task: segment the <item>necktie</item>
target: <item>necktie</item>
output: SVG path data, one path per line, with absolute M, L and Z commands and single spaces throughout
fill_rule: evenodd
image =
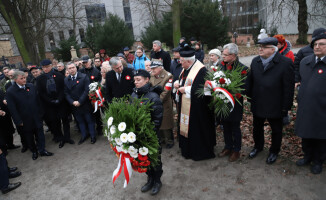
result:
M 121 74 L 119 72 L 118 74 L 118 82 L 120 82 L 121 78 Z
M 75 77 L 73 75 L 72 77 L 72 81 L 74 81 Z
M 317 62 L 315 63 L 318 63 L 322 60 L 319 58 L 317 58 Z

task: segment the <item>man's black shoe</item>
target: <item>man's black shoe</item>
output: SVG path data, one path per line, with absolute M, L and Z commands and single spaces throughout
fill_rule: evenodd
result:
M 266 163 L 269 164 L 273 164 L 276 160 L 278 156 L 278 154 L 273 153 L 269 153 L 269 155 L 266 160 Z
M 249 158 L 253 158 L 257 156 L 257 154 L 262 150 L 259 150 L 255 148 L 250 152 L 249 157 Z
M 322 165 L 320 164 L 313 164 L 311 167 L 311 173 L 316 174 L 320 174 L 322 171 Z
M 17 170 L 19 168 L 15 167 L 11 167 L 13 168 L 8 168 L 9 173 L 10 172 L 13 172 Z
M 49 152 L 45 150 L 39 153 L 41 154 L 39 155 L 44 156 L 53 156 L 53 153 Z
M 22 173 L 20 171 L 16 171 L 14 172 L 9 172 L 9 178 L 15 178 L 21 175 Z
M 151 195 L 157 195 L 155 194 L 159 193 L 159 192 L 161 188 L 162 184 L 159 180 L 159 182 L 155 181 L 151 191 Z
M 62 148 L 64 146 L 65 142 L 64 141 L 60 141 L 59 146 L 59 148 Z
M 78 141 L 78 145 L 83 144 L 81 143 L 85 142 L 86 138 L 81 138 L 79 142 Z
M 27 147 L 23 146 L 21 150 L 21 153 L 23 153 L 27 151 L 29 149 Z
M 96 142 L 96 138 L 94 137 L 95 138 L 91 138 L 91 144 L 94 144 Z
M 141 192 L 146 192 L 150 190 L 150 188 L 151 190 L 154 184 L 154 179 L 152 177 L 148 177 L 148 180 L 146 184 L 141 188 Z
M 9 185 L 7 186 L 8 187 L 1 190 L 3 194 L 5 194 L 17 188 L 21 185 L 21 182 L 16 182 L 18 183 L 9 183 Z
M 38 158 L 38 153 L 37 152 L 33 152 L 32 155 L 32 159 L 35 160 Z
M 16 145 L 12 144 L 13 145 L 9 145 L 8 148 L 9 149 L 16 149 L 20 147 L 20 145 Z
M 303 158 L 296 161 L 296 163 L 297 166 L 302 166 L 309 165 L 311 161 L 312 160 Z

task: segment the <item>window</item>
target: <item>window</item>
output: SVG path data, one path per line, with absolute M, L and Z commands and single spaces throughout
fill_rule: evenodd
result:
M 59 31 L 59 35 L 60 41 L 63 41 L 65 39 L 64 36 L 64 32 L 63 31 Z
M 56 46 L 55 45 L 54 35 L 53 32 L 50 32 L 48 35 L 51 48 L 52 47 Z
M 79 33 L 81 42 L 85 42 L 85 34 L 84 29 L 80 28 L 82 29 L 79 29 Z
M 105 20 L 106 16 L 105 4 L 94 4 L 90 5 L 86 5 L 85 7 L 87 20 L 88 23 L 100 22 L 103 22 Z
M 69 37 L 72 37 L 74 34 L 74 30 L 70 29 L 69 32 Z

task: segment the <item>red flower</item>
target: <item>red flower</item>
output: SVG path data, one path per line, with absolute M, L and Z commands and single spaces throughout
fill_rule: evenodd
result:
M 219 83 L 221 84 L 225 84 L 225 79 L 224 78 L 220 78 Z
M 227 65 L 227 70 L 232 70 L 232 66 L 230 64 L 228 67 Z
M 131 78 L 128 74 L 125 78 L 126 80 L 130 80 Z
M 29 89 L 26 89 L 27 92 L 29 92 Z
M 96 77 L 92 76 L 91 75 L 91 79 L 94 79 Z
M 239 93 L 237 93 L 235 94 L 236 98 L 240 99 L 242 95 Z
M 241 73 L 241 75 L 246 75 L 247 73 L 246 69 L 245 71 L 244 69 Z
M 215 73 L 217 70 L 215 67 L 211 69 L 214 71 Z
M 57 75 L 53 75 L 54 79 L 56 76 Z
M 148 157 L 147 156 L 143 156 L 140 154 L 139 153 L 138 158 L 139 160 L 144 161 L 148 159 Z
M 79 82 L 80 81 L 75 82 L 78 84 Z

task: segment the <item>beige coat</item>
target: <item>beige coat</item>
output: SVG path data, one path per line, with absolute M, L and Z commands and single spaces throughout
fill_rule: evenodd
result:
M 173 88 L 168 86 L 172 86 L 173 79 L 173 75 L 165 70 L 163 68 L 162 70 L 158 77 L 153 77 L 155 76 L 151 75 L 150 82 L 153 86 L 159 85 L 163 87 L 163 91 L 160 96 L 161 102 L 162 100 L 164 110 L 163 111 L 163 119 L 162 124 L 160 128 L 161 130 L 172 129 L 174 124 L 173 111 L 172 100 L 171 95 L 172 89 Z

